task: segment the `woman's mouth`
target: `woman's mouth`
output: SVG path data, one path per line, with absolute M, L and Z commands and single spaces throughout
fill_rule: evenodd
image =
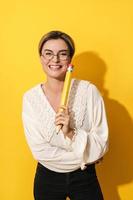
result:
M 63 67 L 60 65 L 49 65 L 49 68 L 55 71 L 60 69 L 61 68 Z

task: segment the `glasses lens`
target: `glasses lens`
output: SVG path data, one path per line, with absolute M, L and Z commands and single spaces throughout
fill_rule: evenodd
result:
M 53 52 L 49 51 L 44 51 L 43 55 L 44 55 L 45 58 L 49 60 L 53 58 L 54 55 Z
M 61 51 L 63 52 L 59 52 L 58 55 L 60 60 L 67 60 L 69 55 L 67 51 Z

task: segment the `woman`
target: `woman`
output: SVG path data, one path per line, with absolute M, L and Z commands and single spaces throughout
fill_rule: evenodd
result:
M 34 157 L 38 162 L 34 182 L 34 194 L 35 200 L 64 200 L 67 196 L 72 200 L 103 200 L 103 196 L 101 190 L 96 174 L 95 165 L 103 156 L 107 150 L 108 146 L 108 130 L 103 100 L 96 87 L 91 83 L 87 81 L 72 79 L 67 107 L 62 107 L 63 112 L 59 112 L 61 95 L 68 64 L 70 63 L 75 51 L 74 42 L 70 36 L 60 31 L 51 31 L 43 36 L 39 44 L 39 53 L 42 66 L 47 78 L 44 83 L 36 85 L 25 93 L 23 99 L 23 111 L 22 115 L 26 138 L 29 146 Z M 62 125 L 62 128 L 57 135 L 56 128 L 58 125 Z

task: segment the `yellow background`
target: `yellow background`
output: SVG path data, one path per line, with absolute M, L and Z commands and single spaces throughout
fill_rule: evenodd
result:
M 104 159 L 102 163 L 97 166 L 99 179 L 105 196 L 105 200 L 133 200 L 133 125 L 132 121 L 133 113 L 133 21 L 133 1 L 131 0 L 70 0 L 65 1 L 61 0 L 52 1 L 38 0 L 18 0 L 6 1 L 1 1 L 0 10 L 0 56 L 1 60 L 0 73 L 0 114 L 0 130 L 1 134 L 0 145 L 0 200 L 33 200 L 32 188 L 36 164 L 26 143 L 23 131 L 21 116 L 22 96 L 25 91 L 45 79 L 38 56 L 37 48 L 38 42 L 43 34 L 51 30 L 58 29 L 66 32 L 74 38 L 76 45 L 76 53 L 74 61 L 75 69 L 74 75 L 79 78 L 90 80 L 95 83 L 100 90 L 104 97 L 105 101 L 110 131 L 110 150 Z

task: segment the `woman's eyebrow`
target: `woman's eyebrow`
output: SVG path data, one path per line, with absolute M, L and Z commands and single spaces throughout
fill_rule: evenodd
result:
M 44 51 L 49 51 L 54 52 L 52 50 L 48 49 L 44 49 Z

